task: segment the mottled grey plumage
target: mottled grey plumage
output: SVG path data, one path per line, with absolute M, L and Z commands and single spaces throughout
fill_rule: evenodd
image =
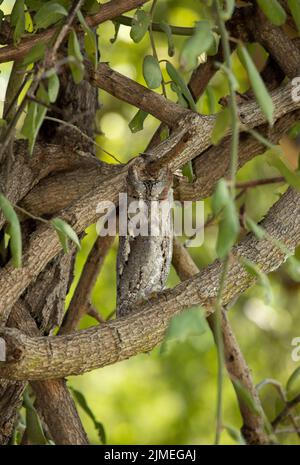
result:
M 160 231 L 160 235 L 135 236 L 132 232 L 119 238 L 119 245 L 117 261 L 117 317 L 123 316 L 137 310 L 140 303 L 163 289 L 168 276 L 172 257 L 173 231 L 171 210 L 163 221 L 164 231 Z M 128 203 L 133 200 L 142 200 L 148 211 L 148 217 L 150 217 L 152 207 L 152 213 L 156 213 L 152 201 L 172 201 L 172 190 L 171 186 L 172 178 L 167 170 L 162 170 L 156 178 L 152 177 L 143 170 L 145 161 L 141 160 L 130 167 L 127 181 Z M 130 218 L 128 212 L 126 217 Z

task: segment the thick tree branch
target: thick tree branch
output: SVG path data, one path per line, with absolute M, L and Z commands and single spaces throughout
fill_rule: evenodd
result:
M 131 316 L 120 319 L 66 336 L 29 338 L 17 330 L 5 328 L 0 329 L 0 335 L 7 343 L 7 363 L 0 363 L 0 377 L 11 379 L 41 379 L 66 376 L 72 374 L 78 374 L 126 359 L 139 353 L 149 351 L 162 340 L 171 317 L 185 309 L 198 304 L 205 308 L 207 316 L 213 312 L 220 271 L 222 264 L 217 261 L 195 276 L 170 290 L 166 290 L 142 305 Z M 292 253 L 300 241 L 300 193 L 290 189 L 272 208 L 262 225 L 274 239 L 283 241 Z M 259 241 L 249 233 L 233 250 L 233 257 L 241 256 L 257 263 L 262 271 L 268 273 L 277 269 L 286 258 L 282 251 L 272 242 L 265 240 Z M 222 304 L 226 305 L 253 284 L 254 280 L 237 259 L 233 258 L 231 264 L 225 285 Z

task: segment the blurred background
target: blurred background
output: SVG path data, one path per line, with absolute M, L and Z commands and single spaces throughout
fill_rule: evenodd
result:
M 181 340 L 168 344 L 167 350 L 162 351 L 159 346 L 150 354 L 143 354 L 126 361 L 69 379 L 69 385 L 83 393 L 88 404 L 98 421 L 104 425 L 108 444 L 210 444 L 214 441 L 217 388 L 217 354 L 210 330 L 204 323 L 196 335 L 187 335 Z M 270 377 L 285 385 L 289 377 L 299 364 L 292 360 L 292 340 L 300 335 L 300 283 L 290 275 L 288 268 L 284 266 L 270 277 L 273 294 L 272 302 L 266 302 L 264 290 L 258 286 L 251 288 L 231 306 L 229 315 L 232 326 L 246 359 L 252 370 L 255 384 Z M 133 134 L 128 125 L 138 109 L 119 101 L 104 92 L 99 92 L 99 100 L 101 107 L 97 116 L 97 143 L 124 162 L 144 151 L 158 124 L 157 120 L 148 115 L 141 131 Z M 101 61 L 109 62 L 112 68 L 145 85 L 142 73 L 143 57 L 151 51 L 148 35 L 138 44 L 131 42 L 129 27 L 121 26 L 115 44 L 110 43 L 115 31 L 113 22 L 106 22 L 98 28 Z M 92 304 L 105 318 L 114 310 L 116 301 L 116 261 L 117 239 L 106 260 L 93 292 Z M 155 18 L 179 26 L 192 26 L 202 17 L 200 2 L 193 0 L 158 1 Z M 246 197 L 247 212 L 256 220 L 261 219 L 285 188 L 278 188 L 271 185 L 248 190 Z M 215 113 L 220 110 L 219 99 L 228 94 L 224 73 L 219 71 L 211 81 L 207 90 L 196 106 L 200 113 Z M 217 225 L 212 225 L 205 230 L 205 242 L 201 247 L 190 249 L 193 257 L 201 269 L 215 259 L 215 243 L 217 235 Z M 269 166 L 259 152 L 257 157 L 239 171 L 239 180 L 255 179 L 278 175 L 277 171 Z M 226 377 L 224 388 L 224 423 L 240 429 L 241 419 L 232 385 Z M 91 225 L 86 232 L 81 252 L 77 256 L 73 283 L 66 305 L 70 300 L 86 258 L 96 238 L 95 226 Z M 268 384 L 261 390 L 261 398 L 269 419 L 273 419 L 283 406 L 275 388 Z M 167 57 L 167 42 L 164 34 L 154 33 L 159 59 L 170 59 L 178 68 L 178 54 L 185 37 L 174 37 L 176 52 L 173 58 Z M 234 67 L 241 94 L 249 88 L 248 76 L 235 55 Z M 99 444 L 100 440 L 93 423 L 79 406 L 79 411 L 91 442 Z M 0 65 L 0 98 L 2 106 L 11 64 Z M 290 159 L 295 161 L 298 157 L 298 148 L 286 137 L 282 143 Z M 258 66 L 262 68 L 267 56 L 255 43 L 250 48 Z M 299 444 L 298 436 L 283 431 L 278 437 L 282 443 Z M 167 285 L 174 286 L 180 281 L 172 268 Z M 222 444 L 231 444 L 235 442 L 224 429 L 222 436 Z M 82 321 L 80 327 L 85 328 L 95 323 L 88 315 Z M 108 163 L 115 162 L 99 149 L 97 155 Z M 205 199 L 205 215 L 210 215 L 210 199 Z M 167 87 L 168 97 L 176 102 L 177 96 Z M 5 1 L 1 8 L 10 9 L 14 1 Z

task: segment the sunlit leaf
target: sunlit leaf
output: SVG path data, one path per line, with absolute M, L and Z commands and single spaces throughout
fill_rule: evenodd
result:
M 2 194 L 0 194 L 0 207 L 9 225 L 7 231 L 10 237 L 10 248 L 12 256 L 13 265 L 17 268 L 22 267 L 22 239 L 21 228 L 20 224 L 19 219 L 12 205 L 6 197 Z
M 182 174 L 186 177 L 188 178 L 189 182 L 192 182 L 194 178 L 194 174 L 193 170 L 192 161 L 189 161 L 189 162 L 185 164 L 182 170 Z
M 55 218 L 51 220 L 51 223 L 54 227 L 58 235 L 64 251 L 67 253 L 68 251 L 68 238 L 76 244 L 79 249 L 80 247 L 80 242 L 78 237 L 76 233 L 70 225 L 66 222 L 60 218 Z
M 288 393 L 290 393 L 295 390 L 296 385 L 298 389 L 299 385 L 300 377 L 300 367 L 297 367 L 293 372 L 289 378 L 286 385 L 286 389 Z

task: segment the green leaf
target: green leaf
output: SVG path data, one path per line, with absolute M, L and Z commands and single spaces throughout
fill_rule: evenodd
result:
M 196 68 L 198 66 L 198 62 L 200 55 L 207 51 L 211 47 L 215 44 L 215 39 L 208 21 L 201 21 L 196 23 L 193 35 L 186 40 L 181 51 L 180 58 L 180 64 L 182 68 L 189 71 Z
M 24 0 L 16 0 L 11 13 L 10 19 L 10 23 L 13 28 L 14 28 L 13 35 L 14 45 L 18 44 L 20 41 L 21 37 L 25 30 L 25 19 L 24 4 Z
M 247 406 L 252 412 L 253 413 L 259 415 L 261 414 L 261 409 L 259 405 L 258 406 L 255 400 L 252 396 L 248 389 L 245 386 L 244 387 L 240 381 L 234 378 L 231 378 L 233 385 L 238 396 Z
M 3 214 L 9 225 L 7 232 L 10 237 L 10 248 L 14 267 L 19 268 L 22 266 L 22 239 L 21 228 L 20 224 L 19 219 L 12 205 L 6 197 L 2 194 L 0 194 L 0 207 L 3 213 Z
M 249 53 L 245 47 L 241 46 L 238 49 L 238 54 L 248 73 L 249 79 L 251 83 L 252 87 L 254 93 L 258 103 L 263 113 L 266 117 L 269 123 L 272 124 L 273 120 L 274 107 L 273 102 L 259 73 Z
M 43 121 L 47 111 L 47 107 L 42 105 L 35 102 L 30 102 L 27 108 L 27 113 L 23 124 L 22 131 L 23 136 L 27 138 L 29 143 L 29 150 L 31 156 L 34 146 L 38 133 Z M 48 94 L 43 84 L 41 83 L 37 92 L 37 96 L 38 100 L 48 105 L 50 101 Z
M 24 58 L 23 63 L 23 65 L 27 65 L 31 63 L 33 63 L 39 60 L 44 57 L 46 46 L 44 43 L 39 43 L 32 47 L 29 52 L 28 52 Z
M 182 170 L 182 174 L 186 177 L 188 178 L 189 182 L 193 182 L 194 178 L 194 174 L 193 170 L 192 161 L 189 161 L 189 162 L 185 164 Z
M 300 376 L 300 367 L 297 367 L 289 378 L 286 385 L 286 389 L 288 393 L 290 393 L 295 390 L 295 385 L 299 386 Z
M 300 174 L 291 170 L 283 161 L 278 155 L 278 153 L 271 150 L 266 154 L 266 158 L 269 165 L 275 167 L 285 179 L 288 184 L 293 187 L 297 190 L 300 191 Z
M 179 86 L 173 82 L 171 82 L 170 86 L 172 91 L 175 92 L 178 98 L 178 99 L 177 103 L 181 106 L 185 108 L 188 108 L 189 106 L 188 101 L 185 99 Z
M 299 34 L 300 34 L 300 4 L 299 0 L 288 0 L 288 6 L 292 14 L 293 18 L 298 30 Z
M 143 10 L 142 9 L 138 9 L 135 14 L 133 18 L 132 23 L 130 34 L 130 36 L 135 43 L 137 43 L 141 41 L 146 33 L 148 29 L 151 22 L 151 16 Z
M 226 21 L 230 19 L 234 11 L 235 7 L 235 0 L 226 0 L 226 7 L 225 9 L 221 11 L 221 18 L 224 20 L 222 21 Z
M 215 56 L 217 53 L 219 49 L 220 40 L 220 36 L 217 33 L 213 32 L 213 41 L 212 45 L 208 48 L 206 52 L 208 56 Z
M 229 425 L 224 425 L 223 427 L 228 433 L 230 437 L 240 445 L 246 445 L 246 443 L 243 437 L 238 429 L 233 427 Z
M 295 257 L 291 256 L 293 257 L 289 257 L 286 262 L 285 265 L 286 270 L 289 275 L 295 282 L 300 283 L 300 260 L 299 260 Z
M 173 57 L 175 53 L 175 47 L 172 32 L 170 25 L 164 21 L 163 21 L 159 23 L 160 28 L 164 31 L 167 37 L 168 43 L 168 55 L 171 57 Z
M 247 217 L 246 220 L 246 225 L 249 230 L 254 233 L 255 236 L 260 240 L 264 239 L 266 232 L 263 228 L 253 221 L 251 218 Z
M 56 101 L 58 95 L 60 84 L 59 79 L 56 73 L 53 73 L 48 79 L 48 93 L 50 102 L 52 103 Z
M 231 116 L 231 112 L 229 108 L 225 108 L 217 114 L 215 124 L 213 129 L 211 138 L 213 145 L 217 145 L 222 139 L 225 135 L 227 131 L 231 124 L 232 119 Z
M 69 34 L 68 43 L 68 55 L 71 59 L 69 63 L 73 79 L 75 84 L 79 84 L 82 80 L 84 76 L 84 68 L 82 63 L 83 57 L 81 53 L 80 46 L 77 36 L 74 30 L 71 30 Z
M 258 282 L 260 286 L 264 289 L 265 293 L 265 300 L 267 304 L 270 304 L 273 300 L 273 293 L 271 285 L 267 275 L 260 270 L 258 266 L 254 263 L 243 257 L 242 256 L 241 261 L 247 272 L 252 276 L 258 279 Z
M 68 251 L 68 239 L 69 239 L 75 243 L 80 250 L 80 242 L 78 237 L 76 233 L 70 225 L 63 220 L 59 218 L 55 218 L 51 220 L 51 223 L 54 227 L 58 235 L 64 251 L 67 253 Z
M 177 85 L 181 92 L 188 102 L 190 107 L 193 111 L 197 111 L 197 109 L 193 98 L 184 80 L 173 65 L 169 62 L 166 63 L 166 68 L 169 75 L 173 82 Z
M 283 25 L 286 21 L 287 18 L 286 13 L 284 9 L 277 0 L 257 0 L 257 2 L 260 8 L 266 16 L 274 25 L 279 26 Z
M 86 53 L 88 57 L 94 65 L 96 69 L 96 67 L 98 62 L 98 50 L 97 39 L 96 35 L 92 29 L 88 26 L 81 12 L 79 10 L 77 14 L 77 15 L 85 33 L 84 38 L 84 45 Z
M 207 328 L 203 312 L 201 308 L 198 307 L 186 310 L 180 314 L 175 316 L 171 319 L 166 333 L 166 337 L 164 342 L 168 342 L 172 340 L 183 341 L 189 337 L 194 336 L 198 337 L 206 332 Z
M 120 27 L 120 23 L 119 23 L 115 21 L 113 21 L 114 26 L 115 30 L 114 36 L 110 39 L 111 44 L 114 44 L 116 42 L 118 35 Z
M 239 220 L 234 201 L 231 196 L 227 185 L 224 179 L 221 179 L 218 183 L 212 199 L 212 208 L 215 215 L 221 213 L 222 216 L 219 225 L 219 229 L 216 249 L 218 257 L 222 259 L 229 253 L 237 238 L 240 230 Z
M 34 17 L 34 22 L 35 26 L 39 29 L 44 29 L 60 20 L 63 16 L 67 16 L 68 14 L 67 10 L 61 5 L 57 3 L 46 2 L 37 12 Z
M 225 179 L 220 179 L 217 184 L 214 193 L 212 197 L 212 209 L 214 216 L 218 215 L 224 207 L 229 198 L 229 193 L 227 185 Z
M 80 406 L 89 417 L 92 421 L 96 430 L 97 430 L 99 438 L 102 443 L 102 444 L 106 444 L 106 436 L 105 429 L 102 423 L 96 420 L 96 418 L 94 414 L 88 405 L 86 400 L 83 394 L 79 391 L 74 389 L 75 388 L 70 388 L 76 400 Z
M 44 434 L 41 422 L 37 412 L 29 396 L 28 389 L 24 393 L 23 400 L 26 411 L 26 430 L 30 444 L 35 445 L 46 445 L 48 442 Z
M 135 133 L 141 131 L 143 128 L 144 122 L 147 117 L 149 114 L 146 112 L 142 110 L 138 110 L 138 111 L 133 118 L 129 123 L 129 127 L 132 133 Z
M 147 55 L 144 59 L 143 64 L 143 75 L 148 87 L 151 89 L 154 89 L 159 88 L 162 82 L 162 75 L 159 63 L 157 58 L 151 55 Z

